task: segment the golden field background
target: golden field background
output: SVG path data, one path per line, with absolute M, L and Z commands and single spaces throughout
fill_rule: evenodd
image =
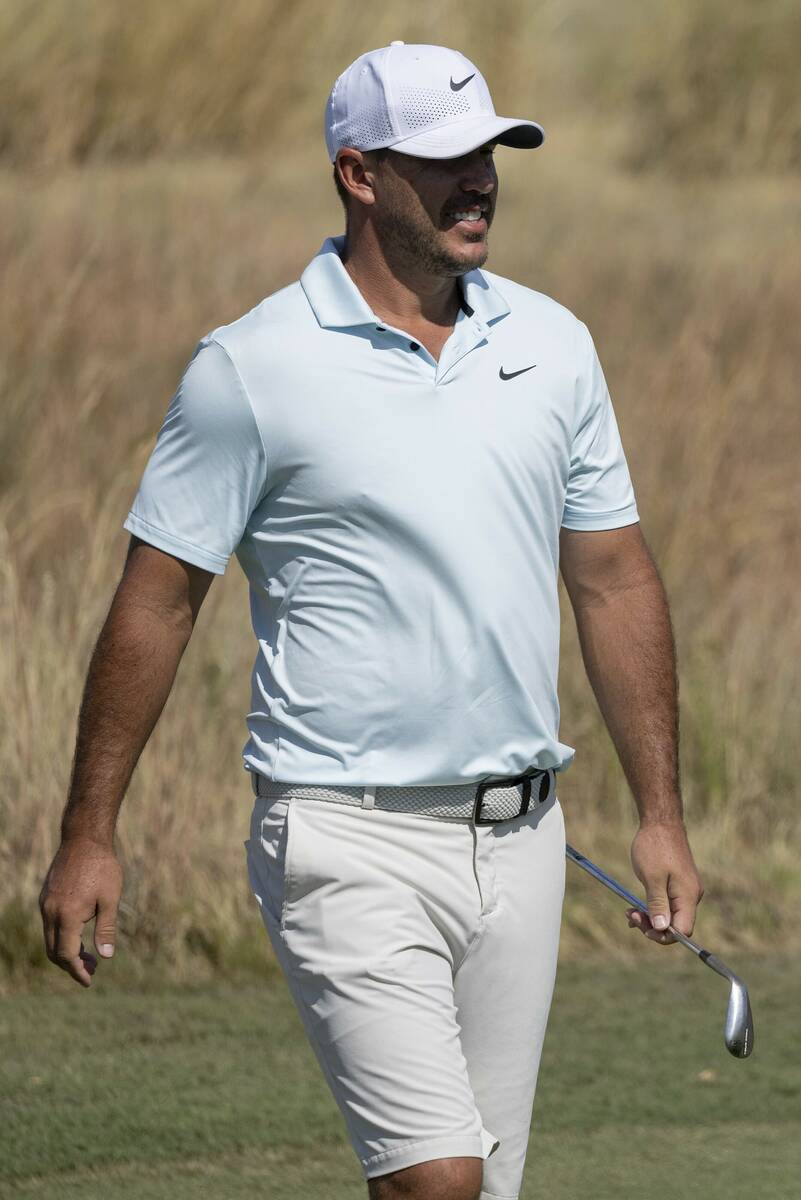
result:
M 541 119 L 548 139 L 536 155 L 499 149 L 500 197 L 488 267 L 556 297 L 589 324 L 605 366 L 634 481 L 643 526 L 670 596 L 679 654 L 684 797 L 692 841 L 707 889 L 696 932 L 719 951 L 800 948 L 801 882 L 797 762 L 801 636 L 799 529 L 801 230 L 801 8 L 783 0 L 617 0 L 606 7 L 584 0 L 386 4 L 183 0 L 174 4 L 6 0 L 0 13 L 0 973 L 5 986 L 30 977 L 43 962 L 36 898 L 58 838 L 85 670 L 122 567 L 128 537 L 121 527 L 172 391 L 198 339 L 294 278 L 341 219 L 321 134 L 323 106 L 332 80 L 357 54 L 395 38 L 457 45 L 486 73 L 499 112 Z M 167 970 L 180 977 L 264 963 L 269 949 L 247 884 L 243 846 L 252 796 L 241 763 L 253 649 L 244 576 L 235 562 L 211 589 L 167 707 L 135 774 L 119 827 L 127 879 L 117 971 Z M 633 805 L 583 672 L 572 618 L 563 593 L 562 739 L 577 748 L 576 762 L 560 783 L 570 840 L 629 882 Z M 623 911 L 570 869 L 562 952 L 660 953 L 627 931 Z

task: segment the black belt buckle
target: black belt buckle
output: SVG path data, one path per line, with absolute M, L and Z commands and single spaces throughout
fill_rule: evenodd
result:
M 513 777 L 490 778 L 479 783 L 476 790 L 473 820 L 476 825 L 492 825 L 503 821 L 512 820 L 528 812 L 531 800 L 532 788 L 532 781 L 539 779 L 540 783 L 537 803 L 542 803 L 550 791 L 549 776 L 548 769 L 535 769 L 531 768 Z M 501 818 L 486 818 L 481 815 L 483 801 L 486 791 L 492 788 L 514 786 L 519 783 L 523 784 L 520 810 L 511 817 Z M 543 796 L 543 780 L 547 786 Z

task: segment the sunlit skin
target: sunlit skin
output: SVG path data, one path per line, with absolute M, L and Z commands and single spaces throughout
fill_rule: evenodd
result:
M 437 358 L 453 327 L 459 308 L 458 276 L 485 264 L 488 254 L 488 231 L 494 216 L 498 190 L 498 178 L 493 155 L 495 143 L 490 143 L 456 159 L 425 159 L 389 151 L 384 158 L 349 148 L 339 150 L 336 167 L 349 196 L 347 245 L 342 262 L 372 309 L 387 323 L 409 332 Z M 454 212 L 481 212 L 477 221 L 456 220 Z

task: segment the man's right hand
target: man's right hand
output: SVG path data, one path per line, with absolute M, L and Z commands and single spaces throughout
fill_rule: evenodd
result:
M 97 965 L 96 957 L 84 949 L 81 934 L 85 924 L 95 917 L 94 942 L 100 957 L 110 958 L 115 951 L 117 914 L 123 881 L 122 868 L 112 847 L 78 836 L 62 843 L 50 867 L 43 885 L 39 900 L 47 957 L 85 987 L 91 986 L 91 977 Z
M 48 957 L 84 987 L 89 987 L 98 959 L 84 948 L 80 938 L 85 924 L 95 918 L 94 944 L 100 958 L 110 958 L 114 952 L 116 924 L 122 886 L 122 869 L 112 846 L 119 809 L 134 767 L 164 707 L 201 605 L 215 575 L 132 537 L 123 575 L 91 658 L 79 714 L 76 747 L 68 798 L 61 821 L 61 843 L 43 885 L 39 900 Z

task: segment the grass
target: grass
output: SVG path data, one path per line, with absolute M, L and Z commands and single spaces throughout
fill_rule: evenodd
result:
M 87 994 L 53 973 L 48 988 L 0 1000 L 0 1164 L 0 1197 L 136 1197 L 161 1200 L 213 1194 L 220 1200 L 262 1193 L 281 1200 L 300 1195 L 343 1200 L 367 1195 L 356 1160 L 282 979 L 226 981 L 186 990 L 153 981 L 138 989 L 122 989 L 106 978 Z M 757 1047 L 748 1062 L 727 1055 L 720 1035 L 727 991 L 722 981 L 674 949 L 665 952 L 640 940 L 635 964 L 613 965 L 601 959 L 561 964 L 541 1071 L 522 1200 L 572 1200 L 590 1187 L 593 1200 L 628 1200 L 665 1195 L 702 1196 L 707 1200 L 750 1200 L 757 1193 L 778 1200 L 795 1198 L 801 1163 L 801 1065 L 788 1049 L 795 1042 L 801 969 L 797 962 L 757 959 L 737 964 L 749 983 L 756 1019 Z
M 211 0 L 185 0 L 167 7 L 158 0 L 139 0 L 135 11 L 98 0 L 83 0 L 80 23 L 65 0 L 42 7 L 31 0 L 7 0 L 0 12 L 0 42 L 4 47 L 4 69 L 0 76 L 0 158 L 49 170 L 73 163 L 206 153 L 261 155 L 274 146 L 317 139 L 324 96 L 336 76 L 356 55 L 401 36 L 407 41 L 456 45 L 488 75 L 499 113 L 534 106 L 549 132 L 565 111 L 578 120 L 594 118 L 593 134 L 636 170 L 656 166 L 678 176 L 796 170 L 801 160 L 801 121 L 795 52 L 801 32 L 801 15 L 792 0 L 672 0 L 620 0 L 604 8 L 588 0 L 497 0 L 490 6 L 474 0 L 413 0 L 377 7 L 316 0 L 229 0 L 224 14 Z

